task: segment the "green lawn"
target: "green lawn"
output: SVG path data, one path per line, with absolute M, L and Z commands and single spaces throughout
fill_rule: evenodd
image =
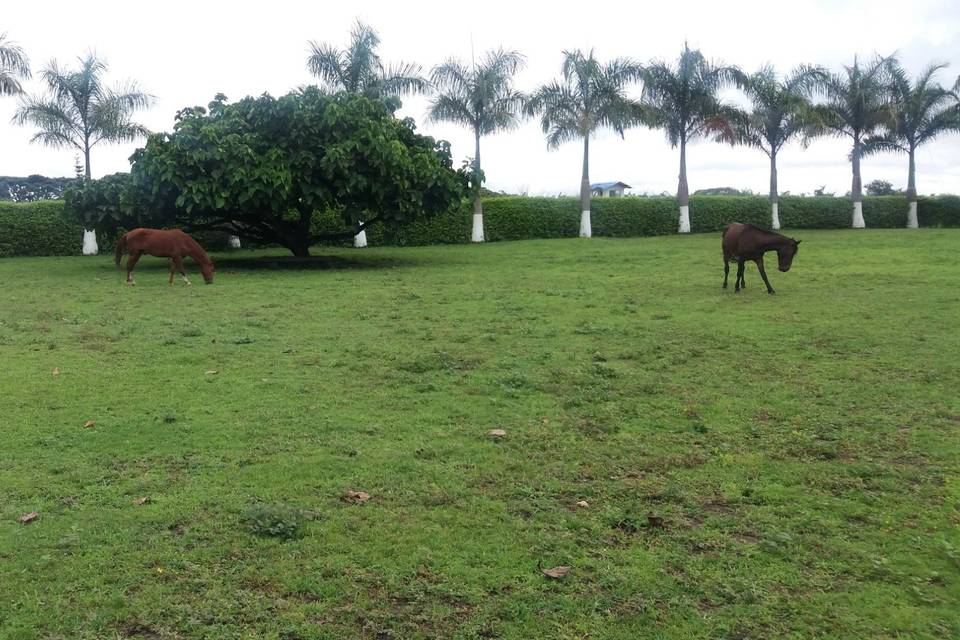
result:
M 164 262 L 141 260 L 136 287 L 123 286 L 110 258 L 0 259 L 0 638 L 623 638 L 960 638 L 960 230 L 797 232 L 804 242 L 789 274 L 768 269 L 777 295 L 767 295 L 752 264 L 743 294 L 723 289 L 719 234 L 619 240 L 556 240 L 444 247 L 331 251 L 343 259 L 324 269 L 251 268 L 220 255 L 215 285 L 205 287 L 191 262 L 194 287 L 167 286 Z M 292 540 L 257 534 L 247 517 L 256 507 L 292 512 L 282 522 L 301 526 Z M 544 577 L 539 568 L 572 566 L 560 581 Z M 341 500 L 348 489 L 371 494 L 365 505 Z M 39 519 L 21 525 L 21 514 L 36 511 Z

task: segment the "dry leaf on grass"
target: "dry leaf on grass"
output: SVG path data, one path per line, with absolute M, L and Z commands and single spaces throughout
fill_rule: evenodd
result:
M 488 435 L 494 438 L 502 438 L 506 436 L 506 431 L 502 429 L 492 429 L 488 431 Z
M 205 370 L 205 375 L 209 376 L 212 375 L 216 375 L 218 372 L 218 370 L 207 370 L 206 372 Z
M 581 500 L 576 503 L 576 506 L 581 508 L 585 508 L 589 507 L 589 503 L 585 500 Z
M 648 513 L 646 517 L 648 521 L 649 526 L 654 527 L 660 527 L 664 526 L 664 517 L 656 515 L 652 513 Z
M 571 570 L 571 566 L 561 565 L 548 569 L 541 569 L 542 573 L 547 577 L 554 579 L 561 579 L 567 575 Z
M 364 503 L 370 500 L 370 495 L 366 492 L 360 491 L 348 490 L 344 495 L 342 499 L 347 502 L 358 504 Z
M 131 501 L 135 505 L 142 505 L 146 503 L 150 500 L 148 496 L 144 496 L 142 497 L 136 498 Z
M 60 375 L 60 371 L 58 367 L 55 367 L 52 372 L 53 377 L 54 376 L 58 376 Z
M 28 524 L 36 520 L 39 516 L 38 512 L 32 512 L 21 515 L 18 521 L 22 524 Z
M 95 422 L 92 420 L 88 420 L 84 422 L 83 427 L 86 428 L 90 428 L 94 426 Z

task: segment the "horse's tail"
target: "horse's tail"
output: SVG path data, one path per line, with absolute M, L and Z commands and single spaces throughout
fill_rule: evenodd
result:
M 126 252 L 127 246 L 126 235 L 122 235 L 118 237 L 116 242 L 115 253 L 115 264 L 119 269 L 124 253 Z

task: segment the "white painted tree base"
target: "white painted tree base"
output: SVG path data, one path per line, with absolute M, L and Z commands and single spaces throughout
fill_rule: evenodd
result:
M 367 247 L 367 239 L 366 234 L 364 229 L 354 236 L 354 248 L 363 248 Z M 363 223 L 362 221 L 358 221 L 361 226 Z
M 854 202 L 854 207 L 852 227 L 855 228 L 866 228 L 865 222 L 863 217 L 862 208 L 862 202 Z
M 473 214 L 472 223 L 472 229 L 471 242 L 480 243 L 485 241 L 484 235 L 483 216 L 482 214 Z
M 580 232 L 579 234 L 581 238 L 592 238 L 591 211 L 586 210 L 582 211 L 580 223 Z
M 909 208 L 907 224 L 907 228 L 915 229 L 919 228 L 917 210 L 917 202 L 909 202 Z
M 82 254 L 86 256 L 91 255 L 98 255 L 98 247 L 95 230 L 86 230 L 85 228 L 83 237 Z
M 241 245 L 240 238 L 235 235 L 230 235 L 228 238 L 228 247 L 231 249 L 240 249 Z
M 779 230 L 781 227 L 780 219 L 779 218 L 778 203 L 772 203 L 772 215 L 771 228 L 774 230 Z
M 689 214 L 689 206 L 680 206 L 679 231 L 681 233 L 691 233 L 691 228 Z

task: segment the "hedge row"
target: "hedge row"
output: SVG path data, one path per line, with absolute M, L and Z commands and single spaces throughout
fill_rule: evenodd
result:
M 64 215 L 62 200 L 27 203 L 0 202 L 0 256 L 23 255 L 76 255 L 80 252 L 83 228 L 79 222 Z M 492 241 L 544 238 L 576 237 L 579 232 L 580 208 L 578 198 L 496 197 L 484 200 L 485 239 Z M 675 234 L 678 223 L 676 200 L 671 197 L 626 197 L 622 198 L 599 198 L 592 201 L 592 228 L 595 236 L 621 237 Z M 370 245 L 420 245 L 465 243 L 470 241 L 473 208 L 466 203 L 462 208 L 446 215 L 418 220 L 397 230 L 378 223 L 367 230 Z M 769 226 L 770 205 L 763 196 L 694 196 L 690 204 L 691 226 L 695 232 L 717 232 L 726 224 L 737 221 Z M 846 228 L 851 224 L 852 204 L 848 198 L 821 197 L 782 197 L 780 203 L 780 220 L 785 229 Z M 905 198 L 900 196 L 865 197 L 862 210 L 867 226 L 873 228 L 899 228 L 905 226 L 908 206 Z M 922 227 L 960 227 L 960 196 L 940 196 L 919 199 L 918 218 Z M 342 224 L 335 214 L 329 213 L 316 219 L 317 229 L 340 229 Z M 225 244 L 224 238 L 198 234 L 198 239 L 213 250 Z M 112 250 L 113 238 L 99 237 L 101 252 Z
M 13 256 L 44 256 L 79 255 L 82 245 L 83 227 L 76 219 L 65 215 L 62 200 L 42 200 L 33 202 L 19 203 L 0 201 L 0 257 Z M 112 239 L 105 244 L 99 237 L 101 251 L 113 249 Z
M 576 237 L 579 233 L 580 207 L 578 198 L 497 197 L 484 200 L 484 223 L 486 239 L 491 241 L 536 238 Z M 677 233 L 679 211 L 673 197 L 594 198 L 591 207 L 592 228 L 594 236 L 621 237 L 664 235 Z M 731 222 L 746 222 L 769 228 L 771 214 L 769 201 L 763 196 L 694 196 L 690 203 L 691 226 L 694 232 L 716 232 Z M 396 231 L 377 225 L 367 231 L 370 245 L 421 245 L 462 243 L 469 242 L 472 223 L 472 206 L 431 220 L 421 220 Z M 848 198 L 822 197 L 784 197 L 780 199 L 779 214 L 784 229 L 848 228 L 851 224 L 853 205 Z M 867 228 L 900 228 L 906 226 L 908 206 L 906 199 L 900 196 L 880 196 L 864 198 L 863 212 Z M 960 197 L 954 196 L 920 198 L 918 205 L 919 223 L 925 227 L 960 227 Z

